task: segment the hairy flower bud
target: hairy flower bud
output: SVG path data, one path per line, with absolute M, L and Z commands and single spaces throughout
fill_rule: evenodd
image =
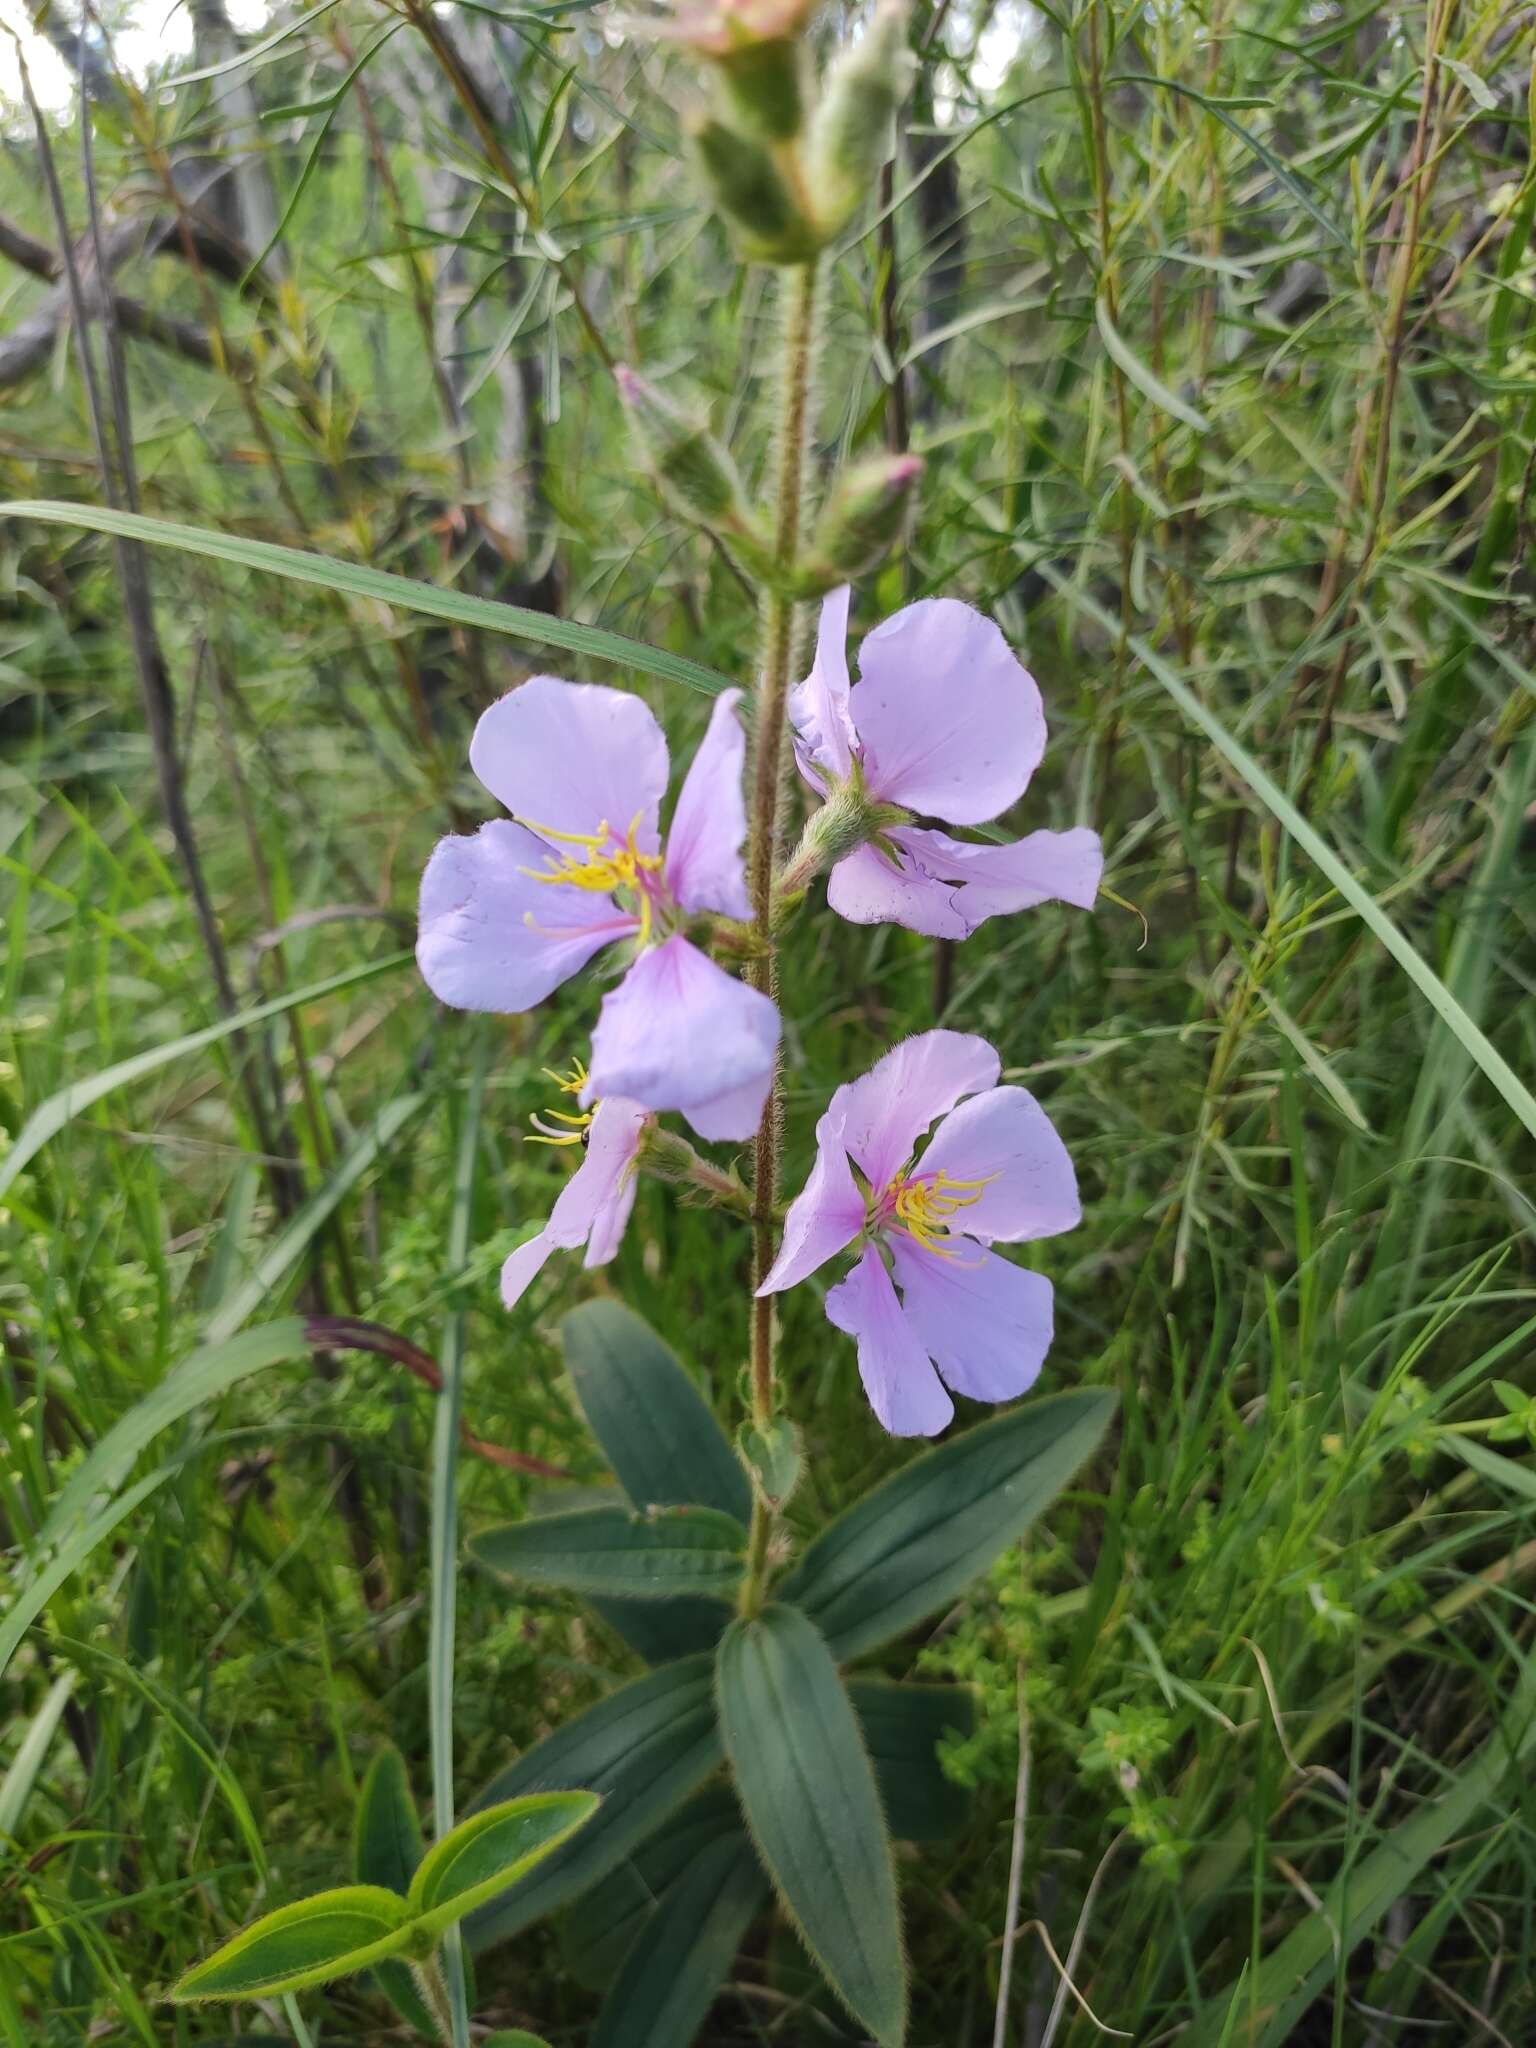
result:
M 803 597 L 818 597 L 840 583 L 855 581 L 875 569 L 902 536 L 923 464 L 921 457 L 909 454 L 877 456 L 851 465 L 838 475 L 817 522 L 796 594 Z
M 619 365 L 614 372 L 621 396 L 645 453 L 670 501 L 683 516 L 713 531 L 751 532 L 753 521 L 738 474 L 727 450 L 703 424 L 626 365 Z
M 823 237 L 797 201 L 767 146 L 710 115 L 694 122 L 690 138 L 706 190 L 735 233 L 743 254 L 750 259 L 778 265 L 791 265 L 809 261 L 819 250 Z
M 895 149 L 895 114 L 907 92 L 915 61 L 908 46 L 905 9 L 900 0 L 883 0 L 860 40 L 844 53 L 829 75 L 825 94 L 809 133 L 808 183 L 825 236 L 837 232 L 874 189 L 878 174 Z
M 910 823 L 910 814 L 902 807 L 872 800 L 857 764 L 847 781 L 829 783 L 823 804 L 811 814 L 796 850 L 775 881 L 775 897 L 780 914 L 792 911 L 816 876 L 889 829 Z

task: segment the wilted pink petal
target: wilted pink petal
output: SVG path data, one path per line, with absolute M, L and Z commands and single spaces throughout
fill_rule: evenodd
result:
M 817 1158 L 804 1187 L 787 1210 L 778 1257 L 757 1293 L 765 1295 L 783 1291 L 799 1282 L 858 1237 L 866 1221 L 866 1199 L 854 1182 L 844 1144 L 842 1115 L 830 1109 L 817 1124 Z
M 1076 1176 L 1068 1151 L 1043 1108 L 1027 1090 L 1005 1085 L 971 1097 L 942 1120 L 912 1176 L 920 1180 L 943 1174 L 962 1187 L 984 1182 L 964 1208 L 962 1227 L 967 1234 L 989 1241 L 1017 1242 L 1054 1235 L 1074 1228 L 1082 1218 Z
M 959 825 L 990 821 L 1019 798 L 1043 755 L 1046 727 L 1039 691 L 993 621 L 956 599 L 928 599 L 900 611 L 864 639 L 859 656 L 860 679 L 850 696 L 850 712 L 862 748 L 866 781 L 873 796 Z
M 1048 901 L 1062 901 L 1083 909 L 1093 908 L 1102 876 L 1103 856 L 1099 834 L 1080 826 L 1064 832 L 1039 830 L 1015 842 L 997 845 L 959 841 L 937 830 L 903 829 L 891 835 L 921 869 L 959 887 L 953 890 L 955 908 L 970 931 L 992 916 L 1020 911 Z
M 679 934 L 639 956 L 619 986 L 605 997 L 593 1039 L 590 1075 L 582 1101 L 619 1094 L 654 1111 L 678 1110 L 708 1139 L 743 1139 L 756 1129 L 770 1085 L 780 1029 L 777 1008 L 769 998 L 728 974 Z
M 686 775 L 668 831 L 664 879 L 675 901 L 690 911 L 712 911 L 747 922 L 752 917 L 741 852 L 748 826 L 742 788 L 745 741 L 736 708 L 743 693 L 734 689 L 722 693 L 716 702 L 705 734 Z
M 634 694 L 597 685 L 576 684 L 538 674 L 491 705 L 478 722 L 470 747 L 470 763 L 483 785 L 518 818 L 561 834 L 594 836 L 605 824 L 621 843 L 637 818 L 636 845 L 644 854 L 656 851 L 659 805 L 668 781 L 668 750 L 660 726 L 646 704 Z
M 936 1119 L 946 1114 L 963 1096 L 994 1087 L 1001 1069 L 997 1053 L 983 1038 L 970 1034 L 937 1029 L 905 1040 L 882 1057 L 866 1075 L 837 1089 L 828 1110 L 843 1119 L 846 1147 L 878 1195 L 909 1161 L 918 1139 Z
M 606 1263 L 616 1252 L 635 1199 L 636 1178 L 633 1169 L 648 1113 L 636 1103 L 610 1097 L 599 1104 L 590 1126 L 583 1162 L 561 1191 L 543 1231 L 512 1252 L 502 1266 L 501 1294 L 506 1307 L 514 1306 L 554 1251 L 588 1244 L 585 1264 L 591 1268 Z
M 845 584 L 829 593 L 823 601 L 819 619 L 815 659 L 809 676 L 791 691 L 787 704 L 794 732 L 797 763 L 812 786 L 820 788 L 829 780 L 844 781 L 850 773 L 857 739 L 849 709 L 850 684 L 846 656 L 846 640 L 851 591 Z
M 866 843 L 834 865 L 828 878 L 828 903 L 835 912 L 851 922 L 864 925 L 892 922 L 929 937 L 959 939 L 968 936 L 971 928 L 960 911 L 955 883 L 937 878 L 906 853 L 905 841 L 917 835 L 900 828 L 886 835 L 901 850 L 895 860 L 873 843 Z
M 860 1376 L 876 1417 L 891 1434 L 899 1436 L 930 1436 L 939 1433 L 953 1417 L 953 1403 L 943 1389 L 928 1354 L 904 1316 L 878 1249 L 870 1244 L 846 1278 L 826 1295 L 826 1314 L 833 1324 L 856 1340 Z
M 416 957 L 424 979 L 441 1001 L 461 1009 L 518 1014 L 540 1001 L 604 946 L 636 930 L 636 919 L 620 912 L 609 895 L 533 880 L 546 869 L 547 844 L 515 823 L 493 820 L 472 837 L 452 836 L 439 841 L 423 875 Z
M 1053 1289 L 1044 1276 L 1016 1266 L 965 1237 L 952 1240 L 946 1257 L 939 1257 L 899 1234 L 891 1235 L 891 1250 L 908 1328 L 954 1392 L 984 1402 L 1002 1402 L 1024 1393 L 1036 1381 L 1053 1336 Z

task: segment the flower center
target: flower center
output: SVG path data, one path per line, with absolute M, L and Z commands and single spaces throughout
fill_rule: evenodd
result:
M 548 1120 L 536 1113 L 528 1118 L 537 1134 L 526 1141 L 559 1146 L 584 1145 L 596 1111 L 566 1111 L 551 1109 L 546 1113 Z M 574 1059 L 569 1075 L 547 1068 L 541 1070 L 563 1094 L 578 1097 L 588 1079 L 587 1069 L 581 1059 Z M 563 1129 L 552 1128 L 552 1124 L 567 1127 Z
M 942 1172 L 912 1180 L 900 1176 L 890 1184 L 882 1205 L 923 1248 L 941 1257 L 957 1257 L 957 1252 L 938 1240 L 948 1235 L 951 1218 L 978 1202 L 984 1189 L 999 1177 L 995 1174 L 972 1180 L 955 1179 Z
M 540 883 L 573 887 L 599 894 L 628 889 L 634 893 L 642 946 L 649 940 L 652 920 L 652 886 L 647 879 L 663 867 L 663 855 L 642 853 L 636 841 L 643 812 L 636 813 L 622 841 L 605 818 L 593 834 L 565 833 L 529 820 L 523 822 L 542 838 L 585 851 L 549 852 L 546 856 L 547 871 L 529 868 L 521 871 Z

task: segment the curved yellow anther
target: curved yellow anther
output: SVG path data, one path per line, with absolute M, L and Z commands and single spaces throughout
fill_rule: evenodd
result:
M 575 853 L 547 855 L 548 870 L 526 869 L 521 871 L 540 883 L 566 885 L 598 893 L 626 887 L 637 890 L 641 898 L 640 914 L 644 933 L 649 931 L 649 895 L 642 885 L 642 876 L 661 869 L 664 856 L 640 851 L 637 841 L 643 811 L 636 813 L 622 842 L 605 819 L 594 834 L 567 833 L 529 821 L 529 829 L 549 841 L 588 850 L 585 860 Z
M 938 1239 L 948 1235 L 951 1218 L 978 1202 L 983 1190 L 999 1177 L 995 1174 L 974 1180 L 959 1180 L 942 1173 L 909 1180 L 898 1178 L 888 1191 L 896 1219 L 921 1246 L 938 1256 L 954 1258 L 959 1254 Z
M 529 1119 L 536 1134 L 526 1141 L 557 1146 L 571 1146 L 584 1143 L 595 1114 L 593 1110 L 570 1112 L 553 1109 L 547 1112 L 549 1122 L 541 1114 L 532 1114 Z M 583 1062 L 578 1058 L 573 1060 L 568 1075 L 547 1067 L 540 1071 L 564 1094 L 578 1096 L 587 1084 L 588 1072 Z M 552 1124 L 571 1127 L 563 1130 L 552 1128 Z

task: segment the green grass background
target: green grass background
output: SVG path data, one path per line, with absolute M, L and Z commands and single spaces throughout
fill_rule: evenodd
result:
M 1010 2041 L 1102 2039 L 1056 1974 L 1041 1928 L 1098 2021 L 1149 2044 L 1531 2041 L 1536 1918 L 1530 1775 L 1536 1504 L 1532 1211 L 1533 767 L 1529 494 L 1535 450 L 1529 19 L 1517 7 L 1433 0 L 1426 11 L 1246 0 L 1144 10 L 1107 0 L 1071 16 L 966 5 L 917 14 L 924 61 L 901 159 L 831 263 L 814 470 L 908 437 L 928 462 L 910 546 L 858 592 L 858 631 L 916 595 L 961 594 L 996 616 L 1040 680 L 1052 744 L 1014 824 L 1099 827 L 1117 900 L 996 921 L 946 959 L 913 935 L 803 916 L 785 957 L 791 1187 L 830 1087 L 935 1020 L 985 1033 L 1047 1105 L 1079 1164 L 1084 1224 L 1035 1251 L 1057 1286 L 1058 1332 L 1042 1385 L 1108 1384 L 1122 1397 L 1113 1450 L 975 1596 L 883 1666 L 978 1685 L 979 1733 L 949 1763 L 979 1794 L 967 1836 L 902 1858 L 917 2044 L 991 2041 L 1020 1756 L 1029 1805 Z M 172 1054 L 64 1121 L 6 1188 L 0 1273 L 0 1529 L 17 1572 L 81 1458 L 194 1348 L 305 1305 L 373 1319 L 461 1371 L 474 1434 L 599 1479 L 552 1337 L 564 1308 L 609 1286 L 666 1334 L 732 1420 L 745 1348 L 745 1233 L 648 1184 L 620 1258 L 601 1276 L 561 1260 L 513 1317 L 496 1297 L 498 1262 L 548 1209 L 562 1164 L 519 1138 L 596 1012 L 591 976 L 521 1023 L 439 1013 L 406 956 L 418 873 L 436 835 L 489 809 L 463 764 L 476 710 L 535 666 L 641 688 L 686 756 L 706 707 L 685 685 L 489 634 L 170 550 L 152 562 L 182 768 L 239 1006 L 355 974 L 231 1040 L 174 1050 L 220 1018 L 205 951 L 159 802 L 106 539 L 22 515 L 0 525 L 4 1125 L 133 1054 Z M 221 340 L 225 372 L 129 340 L 132 429 L 146 512 L 561 613 L 748 680 L 752 610 L 727 562 L 656 499 L 551 254 L 580 287 L 608 348 L 698 397 L 758 488 L 771 434 L 774 284 L 737 264 L 680 161 L 687 68 L 568 7 L 504 10 L 494 58 L 518 111 L 501 144 L 546 225 L 530 229 L 408 26 L 350 74 L 395 16 L 344 0 L 255 70 L 283 226 L 283 282 L 267 299 L 156 256 L 119 283 Z M 427 1389 L 382 1357 L 280 1361 L 157 1435 L 123 1476 L 153 1485 L 56 1588 L 0 1684 L 0 2042 L 232 2042 L 228 2019 L 155 2006 L 155 1991 L 254 1912 L 343 1875 L 355 1786 L 380 1743 L 397 1741 L 427 1804 L 431 1686 L 450 1687 L 458 1797 L 632 1670 L 626 1651 L 574 1605 L 456 1575 L 457 1650 L 430 1632 L 430 1525 L 452 1467 Z M 783 1371 L 808 1458 L 790 1521 L 808 1532 L 898 1462 L 810 1285 L 786 1304 Z M 100 500 L 83 390 L 64 336 L 0 416 L 4 497 Z M 207 86 L 104 102 L 95 174 L 113 219 L 160 208 L 164 166 L 215 133 Z M 852 2039 L 786 1934 L 758 1930 L 705 2033 L 719 2043 Z M 479 2013 L 580 2043 L 596 2009 L 546 1927 L 482 1963 Z M 509 562 L 464 537 L 501 485 L 502 357 L 521 362 L 544 423 L 527 555 Z M 0 213 L 54 242 L 26 111 L 6 108 Z M 457 1464 L 463 1530 L 523 1512 L 541 1485 L 466 1453 Z M 378 2000 L 355 1984 L 301 2001 L 315 2042 L 392 2039 Z M 451 250 L 468 298 L 447 360 L 429 316 Z M 85 214 L 74 116 L 53 131 L 74 228 Z M 35 312 L 47 287 L 6 269 L 6 321 Z M 251 1076 L 275 1109 L 276 1168 L 248 1111 Z M 452 229 L 433 225 L 434 177 L 458 173 Z M 463 396 L 455 430 L 433 374 L 447 365 Z M 291 2039 L 277 2007 L 239 2038 Z

